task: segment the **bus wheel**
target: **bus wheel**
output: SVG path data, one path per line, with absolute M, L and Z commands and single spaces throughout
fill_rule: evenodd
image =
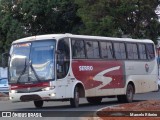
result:
M 126 92 L 126 97 L 125 101 L 129 103 L 133 101 L 134 91 L 133 85 L 132 84 L 128 84 Z
M 34 101 L 34 104 L 36 108 L 42 108 L 43 104 L 43 101 L 41 100 L 37 101 Z
M 134 93 L 134 89 L 132 84 L 128 84 L 126 91 L 126 95 L 118 95 L 117 98 L 119 102 L 124 102 L 131 103 L 133 100 Z
M 76 86 L 74 90 L 74 98 L 72 98 L 70 99 L 70 103 L 72 107 L 79 107 L 79 96 L 78 87 Z
M 88 96 L 87 101 L 92 104 L 97 104 L 101 103 L 102 99 L 101 97 L 89 97 Z

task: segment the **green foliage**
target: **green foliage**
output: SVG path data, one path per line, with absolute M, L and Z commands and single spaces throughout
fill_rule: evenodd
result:
M 75 22 L 77 16 L 75 16 L 76 14 L 76 7 L 73 3 L 69 2 L 67 2 L 64 0 L 47 0 L 49 1 L 43 0 L 33 0 L 27 1 L 29 0 L 23 0 L 22 8 L 25 8 L 21 11 L 25 14 L 24 16 L 25 26 L 27 26 L 27 30 L 30 35 L 41 34 L 57 33 L 72 32 L 72 27 L 74 26 Z
M 155 13 L 156 8 L 159 4 L 160 3 L 156 0 L 106 0 L 75 0 L 75 2 L 79 5 L 78 14 L 82 19 L 84 25 L 80 32 L 82 34 L 97 35 L 108 36 L 112 36 L 121 37 L 125 35 L 134 38 L 147 38 L 152 39 L 155 43 L 157 38 L 157 37 L 160 33 L 160 29 L 158 19 L 156 14 Z

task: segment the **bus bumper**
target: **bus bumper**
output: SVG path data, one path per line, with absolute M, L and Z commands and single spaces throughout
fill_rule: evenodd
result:
M 24 102 L 29 101 L 44 100 L 49 100 L 56 99 L 56 93 L 52 90 L 48 90 L 50 91 L 42 91 L 38 92 L 24 93 L 9 93 L 9 99 L 13 102 Z

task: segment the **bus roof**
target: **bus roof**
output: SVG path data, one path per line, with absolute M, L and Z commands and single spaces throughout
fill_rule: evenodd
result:
M 63 38 L 69 37 L 70 38 L 88 39 L 101 40 L 117 41 L 121 41 L 128 42 L 126 41 L 131 42 L 142 42 L 147 43 L 145 42 L 149 43 L 153 43 L 153 41 L 148 39 L 140 39 L 124 38 L 108 37 L 97 36 L 81 35 L 76 35 L 67 33 L 65 34 L 54 34 L 42 35 L 32 36 L 24 38 L 19 39 L 13 42 L 12 44 L 26 42 L 40 40 L 56 39 L 57 40 Z

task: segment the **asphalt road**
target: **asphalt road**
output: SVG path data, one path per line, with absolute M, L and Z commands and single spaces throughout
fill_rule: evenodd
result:
M 36 109 L 34 106 L 33 102 L 26 102 L 12 103 L 9 101 L 0 101 L 0 111 L 4 111 L 19 112 L 26 112 L 24 111 L 31 112 L 41 112 L 46 114 L 47 113 L 52 116 L 55 116 L 53 117 L 34 118 L 32 119 L 37 120 L 42 120 L 40 119 L 47 120 L 67 120 L 84 119 L 81 117 L 92 116 L 93 116 L 93 113 L 97 110 L 104 107 L 108 106 L 115 105 L 119 104 L 116 98 L 104 98 L 101 104 L 97 105 L 92 105 L 88 103 L 87 103 L 86 99 L 80 99 L 80 104 L 79 108 L 71 108 L 69 102 L 46 102 L 44 103 L 44 107 L 41 109 Z M 146 100 L 160 100 L 160 92 L 149 92 L 151 93 L 139 94 L 135 95 L 134 99 L 134 103 L 135 102 Z M 8 119 L 17 120 L 22 118 L 0 118 L 5 120 Z M 23 118 L 23 120 L 29 119 L 27 118 Z M 56 115 L 53 115 L 54 114 Z

